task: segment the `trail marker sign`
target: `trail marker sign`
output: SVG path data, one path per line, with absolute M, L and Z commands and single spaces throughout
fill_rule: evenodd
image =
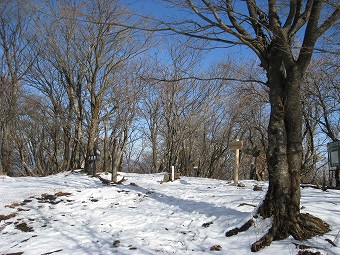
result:
M 331 168 L 336 167 L 340 167 L 340 141 L 336 141 L 327 144 L 328 156 L 329 164 Z
M 243 148 L 243 141 L 235 140 L 229 143 L 229 149 L 232 149 L 239 150 Z

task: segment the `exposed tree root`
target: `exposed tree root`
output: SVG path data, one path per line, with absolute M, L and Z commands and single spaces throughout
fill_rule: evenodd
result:
M 252 243 L 251 250 L 252 252 L 256 252 L 271 244 L 274 238 L 273 237 L 273 233 L 272 235 L 271 230 L 269 230 L 269 232 L 260 239 L 253 244 Z
M 102 177 L 98 175 L 99 176 L 97 176 L 100 181 L 104 184 L 109 185 L 110 184 L 110 180 L 103 178 Z
M 122 179 L 114 183 L 117 184 L 121 184 L 125 181 L 127 180 L 124 176 Z
M 246 203 L 242 203 L 237 206 L 239 207 L 244 206 L 248 206 L 255 207 L 257 206 L 252 204 Z
M 227 234 L 224 234 L 228 237 L 230 237 L 234 235 L 236 235 L 241 232 L 243 232 L 249 229 L 254 223 L 255 222 L 251 219 L 248 221 L 243 225 L 239 228 L 235 228 L 225 233 Z
M 251 246 L 251 251 L 256 252 L 271 244 L 275 240 L 280 240 L 284 239 L 290 235 L 292 235 L 294 239 L 299 240 L 306 240 L 318 235 L 322 235 L 329 231 L 330 231 L 330 227 L 327 223 L 320 219 L 312 215 L 308 214 L 299 214 L 296 221 L 293 221 L 287 224 L 288 228 L 282 229 L 279 228 L 274 224 L 267 234 L 257 241 Z
M 103 184 L 109 185 L 112 184 L 122 184 L 124 181 L 128 180 L 124 177 L 120 180 L 116 182 L 113 182 L 107 179 L 103 178 L 102 177 L 98 175 L 97 178 L 98 176 L 99 180 L 101 180 Z
M 291 224 L 290 229 L 290 234 L 295 238 L 293 239 L 302 240 L 309 239 L 317 235 L 322 235 L 330 231 L 330 227 L 327 223 L 320 219 L 310 214 L 303 214 L 301 213 L 297 221 L 297 224 Z

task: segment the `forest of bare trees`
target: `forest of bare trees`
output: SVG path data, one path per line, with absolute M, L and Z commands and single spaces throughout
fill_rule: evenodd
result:
M 305 121 L 307 133 L 311 133 L 310 121 L 304 109 L 303 92 L 302 85 L 313 58 L 313 53 L 319 46 L 319 42 L 328 37 L 327 32 L 333 36 L 337 34 L 336 25 L 340 17 L 340 7 L 336 2 L 328 1 L 267 1 L 261 1 L 247 0 L 237 4 L 231 1 L 188 0 L 184 1 L 168 0 L 168 6 L 187 13 L 186 18 L 176 14 L 173 18 L 168 18 L 160 20 L 160 27 L 188 37 L 214 42 L 225 47 L 232 45 L 243 45 L 255 54 L 266 77 L 266 86 L 269 91 L 270 114 L 267 132 L 268 145 L 266 153 L 269 178 L 269 184 L 265 199 L 256 212 L 265 218 L 271 218 L 272 222 L 270 228 L 266 234 L 251 245 L 251 251 L 256 252 L 271 244 L 274 240 L 281 240 L 291 236 L 299 240 L 307 239 L 317 235 L 322 235 L 330 230 L 329 225 L 315 216 L 301 212 L 300 207 L 302 174 L 308 166 L 307 161 L 311 161 L 314 157 L 304 153 L 304 140 L 309 148 L 315 138 L 307 137 L 302 128 Z M 329 126 L 326 120 L 329 120 L 327 111 L 327 119 L 321 121 L 321 125 Z M 247 229 L 252 223 L 246 223 L 241 229 Z M 321 51 L 331 51 L 332 47 L 326 49 L 321 47 Z M 339 177 L 339 168 L 335 175 Z M 322 131 L 328 130 L 323 126 Z M 301 159 L 305 157 L 305 164 Z
M 267 234 L 251 247 L 254 252 L 276 240 L 290 235 L 299 240 L 326 232 L 328 227 L 313 216 L 300 213 L 300 183 L 321 184 L 324 173 L 328 174 L 326 143 L 339 140 L 340 124 L 339 59 L 338 49 L 340 5 L 331 1 L 260 1 L 249 0 L 236 4 L 231 1 L 186 0 L 182 1 L 173 0 L 161 1 L 173 12 L 170 16 L 150 15 L 118 0 L 78 1 L 28 1 L 6 0 L 0 2 L 0 138 L 0 174 L 12 176 L 43 176 L 80 168 L 94 175 L 99 171 L 112 172 L 112 182 L 117 182 L 118 171 L 149 173 L 169 171 L 172 165 L 183 175 L 225 179 L 232 179 L 234 151 L 229 149 L 229 143 L 237 138 L 244 142 L 240 162 L 240 179 L 269 180 L 269 189 L 265 200 L 259 211 L 263 217 L 273 216 L 273 226 Z M 243 62 L 228 48 L 236 45 L 247 48 L 243 52 L 248 55 Z M 206 58 L 221 48 L 225 48 L 225 57 L 210 61 Z M 93 154 L 97 156 L 94 168 L 90 159 Z
M 102 152 L 97 161 L 97 171 L 129 171 L 145 173 L 167 171 L 173 165 L 184 175 L 230 179 L 233 171 L 233 151 L 228 149 L 229 142 L 237 138 L 244 140 L 245 148 L 241 153 L 241 178 L 267 178 L 266 157 L 268 140 L 267 129 L 269 118 L 269 92 L 258 63 L 255 59 L 247 63 L 241 63 L 230 57 L 208 65 L 204 63 L 206 51 L 194 40 L 171 36 L 159 38 L 154 31 L 134 29 L 141 24 L 148 26 L 147 20 L 132 15 L 128 7 L 114 1 L 59 2 L 47 4 L 30 1 L 19 5 L 17 1 L 2 1 L 0 30 L 1 76 L 1 130 L 1 158 L 0 171 L 4 174 L 15 176 L 32 175 L 46 175 L 79 168 L 89 168 L 88 158 L 97 148 Z M 337 140 L 339 132 L 339 58 L 335 55 L 324 53 L 312 60 L 303 90 L 303 181 L 320 183 L 322 173 L 327 167 L 325 157 L 325 143 Z M 252 164 L 254 152 L 256 156 L 256 175 Z M 230 77 L 238 77 L 233 81 Z

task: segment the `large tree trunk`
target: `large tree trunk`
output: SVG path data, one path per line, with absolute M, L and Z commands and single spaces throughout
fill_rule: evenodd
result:
M 298 240 L 311 238 L 312 236 L 323 234 L 329 230 L 329 225 L 314 216 L 300 213 L 300 201 L 301 195 L 300 191 L 302 156 L 302 120 L 300 94 L 300 85 L 302 82 L 302 72 L 295 66 L 283 71 L 281 67 L 282 61 L 277 61 L 268 72 L 268 81 L 270 89 L 270 94 L 271 112 L 268 130 L 268 140 L 269 144 L 267 160 L 269 175 L 269 188 L 265 199 L 259 211 L 262 216 L 267 217 L 272 217 L 272 226 L 267 234 L 252 246 L 252 251 L 257 251 L 268 245 L 274 240 L 279 240 L 284 239 L 291 235 Z

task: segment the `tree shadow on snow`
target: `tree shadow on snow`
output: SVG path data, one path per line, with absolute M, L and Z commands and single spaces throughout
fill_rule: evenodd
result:
M 196 212 L 200 214 L 204 214 L 208 217 L 216 216 L 215 217 L 227 216 L 236 217 L 234 218 L 246 217 L 250 212 L 244 212 L 240 211 L 224 206 L 217 206 L 214 204 L 202 201 L 198 201 L 180 198 L 149 190 L 140 186 L 125 185 L 124 188 L 126 188 L 136 192 L 142 193 L 147 196 L 157 201 L 168 205 L 177 207 L 182 210 L 191 213 Z

